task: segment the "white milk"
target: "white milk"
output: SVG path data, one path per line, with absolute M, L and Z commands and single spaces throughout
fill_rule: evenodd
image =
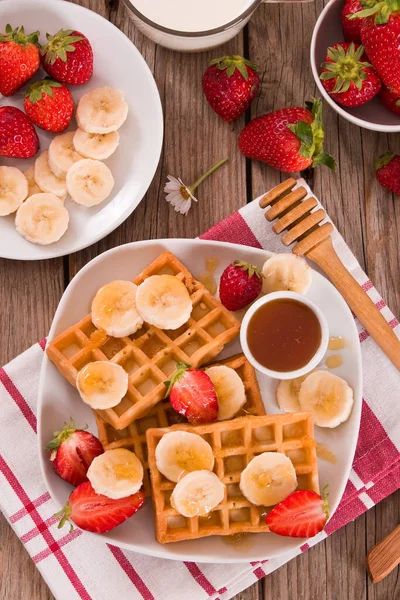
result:
M 167 28 L 175 30 L 189 32 L 210 30 L 224 25 L 232 21 L 242 14 L 246 9 L 254 3 L 254 0 L 130 0 L 134 7 L 146 17 L 152 21 Z

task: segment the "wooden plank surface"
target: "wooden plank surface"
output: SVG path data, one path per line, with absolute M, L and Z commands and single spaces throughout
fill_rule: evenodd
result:
M 46 334 L 65 285 L 81 267 L 98 254 L 121 243 L 142 239 L 169 237 L 194 237 L 282 179 L 282 175 L 260 163 L 248 163 L 237 150 L 237 137 L 245 122 L 245 117 L 233 124 L 224 124 L 208 107 L 201 93 L 201 76 L 210 58 L 229 53 L 246 54 L 260 65 L 262 79 L 262 92 L 251 108 L 251 117 L 288 105 L 299 105 L 317 93 L 309 65 L 309 47 L 313 26 L 323 6 L 322 0 L 303 5 L 262 5 L 244 32 L 223 47 L 209 53 L 188 55 L 174 53 L 154 45 L 135 29 L 120 1 L 78 0 L 77 2 L 108 18 L 129 36 L 142 53 L 154 74 L 162 99 L 165 118 L 165 143 L 159 167 L 146 197 L 132 216 L 112 234 L 90 248 L 66 258 L 39 263 L 22 263 L 0 260 L 0 301 L 4 308 L 0 313 L 0 325 L 3 336 L 0 348 L 0 364 L 6 362 Z M 323 168 L 305 175 L 349 245 L 394 312 L 400 313 L 400 202 L 376 183 L 373 166 L 375 159 L 389 148 L 400 153 L 400 137 L 361 130 L 340 118 L 325 103 L 326 147 L 339 161 L 339 173 L 333 174 Z M 400 494 L 394 494 L 374 508 L 318 545 L 237 596 L 234 600 L 354 600 L 394 600 L 400 597 L 400 582 L 396 571 L 374 587 L 368 582 L 365 567 L 365 554 L 397 524 L 400 511 Z M 2 517 L 0 523 L 0 600 L 49 600 L 53 597 L 23 547 Z M 198 190 L 199 203 L 186 218 L 176 215 L 165 202 L 163 188 L 167 174 L 179 175 L 189 184 L 213 164 L 227 155 L 231 161 Z

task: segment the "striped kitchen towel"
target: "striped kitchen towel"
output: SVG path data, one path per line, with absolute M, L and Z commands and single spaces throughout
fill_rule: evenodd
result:
M 294 551 L 273 560 L 239 564 L 198 564 L 191 562 L 173 562 L 126 551 L 98 540 L 77 529 L 70 533 L 57 529 L 57 519 L 53 516 L 57 508 L 52 501 L 41 477 L 37 449 L 36 422 L 36 406 L 39 377 L 45 342 L 38 343 L 0 370 L 0 398 L 2 414 L 0 428 L 0 508 L 29 553 L 57 600 L 141 600 L 175 600 L 179 596 L 196 600 L 227 600 L 349 522 L 400 487 L 400 404 L 395 401 L 399 396 L 399 373 L 358 323 L 363 358 L 364 394 L 359 440 L 349 481 L 340 505 L 322 533 L 303 545 L 300 551 Z M 238 243 L 280 252 L 285 250 L 258 206 L 258 201 L 254 201 L 209 230 L 202 238 Z M 399 324 L 365 274 L 336 230 L 333 241 L 342 261 L 372 299 L 395 331 L 400 336 Z

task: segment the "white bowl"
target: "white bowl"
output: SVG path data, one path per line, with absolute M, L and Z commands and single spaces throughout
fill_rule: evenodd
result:
M 400 132 L 400 117 L 384 107 L 378 96 L 366 104 L 355 108 L 343 107 L 336 103 L 325 90 L 319 77 L 321 70 L 321 64 L 325 58 L 327 48 L 337 43 L 344 41 L 340 18 L 344 0 L 331 0 L 321 13 L 315 26 L 312 37 L 310 55 L 312 72 L 320 93 L 329 105 L 340 115 L 355 125 L 371 130 L 383 132 Z
M 250 363 L 260 372 L 269 377 L 276 379 L 292 379 L 304 375 L 312 370 L 320 363 L 327 350 L 329 339 L 329 329 L 327 321 L 323 313 L 314 302 L 305 296 L 294 292 L 281 291 L 268 294 L 255 302 L 247 311 L 243 319 L 240 332 L 240 340 L 243 351 Z M 321 341 L 318 349 L 309 362 L 301 368 L 296 370 L 282 372 L 269 369 L 260 364 L 254 357 L 249 348 L 247 341 L 247 331 L 250 320 L 260 307 L 268 303 L 278 299 L 289 299 L 296 300 L 310 308 L 314 313 L 318 320 L 321 328 Z

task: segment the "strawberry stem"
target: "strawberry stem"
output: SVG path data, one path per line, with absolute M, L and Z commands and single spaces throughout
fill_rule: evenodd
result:
M 356 49 L 353 41 L 346 51 L 340 44 L 337 48 L 332 47 L 328 48 L 327 53 L 332 62 L 322 62 L 322 67 L 327 70 L 320 74 L 320 80 L 325 80 L 336 79 L 335 85 L 332 91 L 334 93 L 343 93 L 349 91 L 352 81 L 358 90 L 362 89 L 363 82 L 367 77 L 367 73 L 365 69 L 373 66 L 369 63 L 361 60 L 364 53 L 364 47 L 361 45 Z
M 239 267 L 243 269 L 245 271 L 247 271 L 249 279 L 251 279 L 253 275 L 255 275 L 260 279 L 261 279 L 265 278 L 261 271 L 259 267 L 256 266 L 240 260 L 234 260 L 234 265 Z
M 32 44 L 39 46 L 38 40 L 40 33 L 38 30 L 30 34 L 26 34 L 23 26 L 13 29 L 11 25 L 7 23 L 6 29 L 4 34 L 0 34 L 0 42 L 4 42 L 13 41 L 20 45 L 25 46 L 31 43 Z
M 67 439 L 76 431 L 83 431 L 89 428 L 88 427 L 87 423 L 84 428 L 77 428 L 71 416 L 69 423 L 64 423 L 64 426 L 61 431 L 53 431 L 54 438 L 46 445 L 45 449 L 50 450 L 56 449 Z
M 396 155 L 392 152 L 387 152 L 379 157 L 378 161 L 375 163 L 375 167 L 377 170 L 389 164 L 394 157 Z
M 181 362 L 177 362 L 176 366 L 177 370 L 176 371 L 173 375 L 170 380 L 164 382 L 164 384 L 167 388 L 167 390 L 164 399 L 168 398 L 172 389 L 173 385 L 181 378 L 185 371 L 191 368 L 191 365 L 188 363 L 183 361 Z
M 226 158 L 225 158 L 215 165 L 208 171 L 196 181 L 193 185 L 189 186 L 188 187 L 188 188 L 191 192 L 193 194 L 197 187 L 207 178 L 224 164 L 230 159 Z
M 67 504 L 58 512 L 54 514 L 54 517 L 60 518 L 58 525 L 59 530 L 61 528 L 69 521 L 71 513 L 71 506 L 69 502 L 67 502 Z M 74 527 L 72 523 L 70 523 L 69 533 L 73 533 Z
M 210 63 L 210 66 L 216 66 L 220 70 L 226 70 L 227 77 L 231 77 L 235 71 L 237 69 L 245 80 L 248 81 L 248 71 L 247 67 L 255 71 L 259 70 L 256 64 L 243 57 L 239 55 L 233 55 L 231 56 L 226 56 L 212 60 Z
M 387 24 L 392 14 L 400 11 L 400 0 L 361 0 L 361 4 L 364 9 L 358 12 L 348 16 L 348 18 L 352 20 L 361 18 L 365 18 L 374 16 L 374 22 L 378 25 L 383 24 L 381 25 Z

